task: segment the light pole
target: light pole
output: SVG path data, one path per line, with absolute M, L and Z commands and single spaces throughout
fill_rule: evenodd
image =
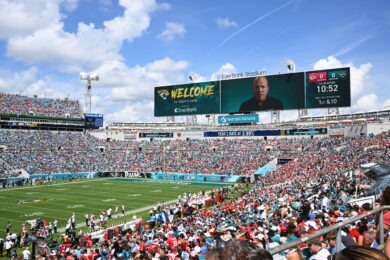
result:
M 81 72 L 80 75 L 80 80 L 86 80 L 87 82 L 87 83 L 84 95 L 85 95 L 85 105 L 86 109 L 88 109 L 87 113 L 91 113 L 91 97 L 92 81 L 99 81 L 99 75 L 97 74 L 89 74 L 85 72 Z

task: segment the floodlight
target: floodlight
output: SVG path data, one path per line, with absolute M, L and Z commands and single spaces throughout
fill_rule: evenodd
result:
M 92 81 L 99 81 L 99 75 L 95 73 L 91 74 L 85 72 L 81 72 L 80 75 L 80 80 L 86 80 L 87 82 L 85 92 L 85 104 L 86 108 L 90 111 L 88 112 L 91 113 L 91 106 L 92 100 L 91 96 L 92 96 L 91 92 L 92 86 Z
M 81 72 L 80 75 L 80 79 L 83 80 L 87 80 L 88 75 L 89 74 L 85 72 Z
M 91 80 L 99 81 L 99 75 L 97 74 L 92 74 L 88 77 L 90 77 L 90 81 Z
M 286 63 L 287 68 L 289 72 L 295 72 L 295 62 L 292 60 L 287 60 Z
M 200 77 L 199 74 L 198 74 L 194 72 L 190 72 L 188 77 L 189 77 L 190 80 L 194 82 L 196 82 L 199 78 Z

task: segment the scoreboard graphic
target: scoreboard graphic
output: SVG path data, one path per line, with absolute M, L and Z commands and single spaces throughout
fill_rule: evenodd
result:
M 85 128 L 98 128 L 103 127 L 103 114 L 84 114 L 85 122 Z
M 340 69 L 335 69 L 319 71 L 312 71 L 306 72 L 306 108 L 318 108 L 341 107 L 347 107 L 351 105 L 350 84 L 350 68 L 342 68 Z

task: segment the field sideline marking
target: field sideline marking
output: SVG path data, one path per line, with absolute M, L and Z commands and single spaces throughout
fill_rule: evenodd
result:
M 40 188 L 46 187 L 59 186 L 73 184 L 79 184 L 83 182 L 100 181 L 107 180 L 105 179 L 93 178 L 83 179 L 81 181 L 71 182 L 66 182 L 56 183 L 39 185 L 35 185 L 31 186 L 30 184 L 26 184 L 25 186 L 19 187 L 12 187 L 0 188 L 0 192 L 5 192 L 9 190 L 21 190 L 35 188 L 42 187 Z

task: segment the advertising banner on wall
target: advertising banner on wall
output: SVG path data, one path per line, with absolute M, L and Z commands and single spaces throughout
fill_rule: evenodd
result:
M 239 124 L 246 123 L 255 123 L 259 122 L 259 115 L 257 114 L 247 114 L 243 115 L 230 115 L 218 116 L 218 124 L 232 124 L 241 123 Z
M 239 130 L 237 131 L 208 131 L 204 132 L 204 137 L 245 137 L 264 136 L 280 136 L 282 131 L 278 130 Z

